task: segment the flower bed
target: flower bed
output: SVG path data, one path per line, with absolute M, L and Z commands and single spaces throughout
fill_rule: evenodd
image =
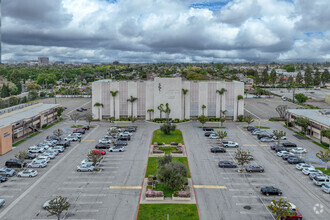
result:
M 146 194 L 145 192 L 146 200 L 164 200 L 164 196 L 162 191 L 156 191 L 151 189 L 147 189 Z

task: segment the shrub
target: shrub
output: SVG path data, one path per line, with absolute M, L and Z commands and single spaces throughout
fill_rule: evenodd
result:
M 152 186 L 151 185 L 147 185 L 146 189 L 149 190 L 147 189 L 152 189 Z
M 155 191 L 151 189 L 147 189 L 146 193 L 146 197 L 163 197 L 164 196 L 162 191 Z
M 186 183 L 187 179 L 187 167 L 183 163 L 177 162 L 174 163 L 172 162 L 169 163 L 164 165 L 160 167 L 158 172 L 157 174 L 157 178 L 160 182 L 164 184 L 165 188 L 174 190 L 178 190 L 182 189 L 182 186 Z
M 239 122 L 243 122 L 244 120 L 244 115 L 238 115 L 237 121 Z
M 164 125 L 160 126 L 160 129 L 163 133 L 168 135 L 169 133 L 170 135 L 170 132 L 175 130 L 176 126 L 175 125 L 167 124 L 162 124 Z
M 169 143 L 172 145 L 178 145 L 178 143 L 174 142 Z
M 190 197 L 190 192 L 185 191 L 181 190 L 182 191 L 178 191 L 177 194 L 178 197 L 186 197 L 184 198 Z

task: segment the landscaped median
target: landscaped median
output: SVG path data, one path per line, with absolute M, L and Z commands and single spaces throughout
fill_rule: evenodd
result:
M 164 219 L 168 217 L 171 219 L 199 219 L 195 196 L 193 187 L 185 148 L 181 131 L 176 129 L 169 134 L 163 134 L 160 130 L 156 130 L 153 135 L 152 145 L 150 146 L 149 157 L 144 182 L 142 187 L 142 191 L 137 219 Z

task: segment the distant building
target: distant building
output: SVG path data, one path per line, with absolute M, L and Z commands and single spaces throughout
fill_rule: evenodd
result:
M 41 65 L 49 65 L 49 58 L 47 57 L 38 57 L 38 64 Z
M 114 60 L 113 65 L 119 65 L 120 64 L 119 61 L 115 61 Z

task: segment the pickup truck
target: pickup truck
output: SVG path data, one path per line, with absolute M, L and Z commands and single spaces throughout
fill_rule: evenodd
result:
M 228 147 L 235 147 L 235 148 L 239 147 L 238 143 L 230 141 L 223 141 L 222 144 L 222 146 L 227 148 Z

